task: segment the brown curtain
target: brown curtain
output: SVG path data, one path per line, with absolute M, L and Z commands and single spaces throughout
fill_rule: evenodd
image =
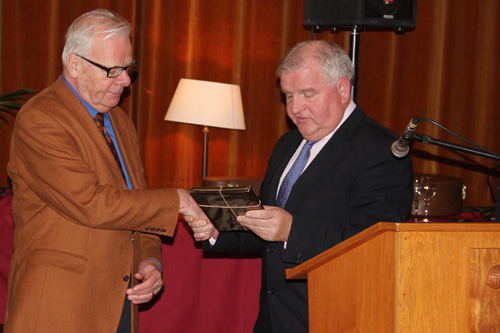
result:
M 180 77 L 238 84 L 241 88 L 247 129 L 242 131 L 211 128 L 209 136 L 208 176 L 263 176 L 274 143 L 289 127 L 274 72 L 285 52 L 296 42 L 311 38 L 311 31 L 302 27 L 303 2 L 299 0 L 183 0 L 93 0 L 77 1 L 55 0 L 3 0 L 2 37 L 1 92 L 30 86 L 39 92 L 61 74 L 61 55 L 65 30 L 74 18 L 93 8 L 103 7 L 117 12 L 134 23 L 134 55 L 139 63 L 138 74 L 121 104 L 134 120 L 139 136 L 149 187 L 188 187 L 201 184 L 202 126 L 167 122 L 163 119 Z M 495 108 L 500 92 L 499 58 L 500 5 L 498 1 L 418 1 L 417 29 L 400 35 L 390 31 L 365 31 L 360 34 L 357 101 L 369 114 L 400 135 L 411 118 L 418 116 L 432 119 L 472 141 L 495 152 L 500 152 L 500 141 L 498 137 L 499 115 Z M 450 175 L 462 178 L 468 189 L 467 206 L 485 206 L 494 204 L 485 181 L 488 170 L 500 162 L 415 142 L 413 149 L 415 171 Z M 11 127 L 3 123 L 0 132 L 0 186 L 7 186 L 6 166 L 8 161 Z M 421 122 L 417 131 L 441 140 L 463 143 L 435 126 Z M 334 33 L 324 31 L 315 34 L 313 38 L 334 40 L 349 50 L 349 31 Z

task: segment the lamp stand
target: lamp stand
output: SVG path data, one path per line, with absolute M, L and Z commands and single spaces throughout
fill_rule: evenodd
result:
M 202 170 L 202 179 L 206 177 L 207 175 L 207 160 L 208 140 L 208 136 L 209 130 L 207 126 L 205 126 L 202 131 L 203 133 L 203 137 L 204 137 L 203 141 Z

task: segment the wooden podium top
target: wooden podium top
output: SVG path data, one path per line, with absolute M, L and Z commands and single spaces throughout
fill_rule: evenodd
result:
M 406 223 L 380 222 L 353 236 L 339 244 L 323 252 L 300 265 L 292 269 L 286 269 L 286 279 L 307 279 L 307 273 L 321 266 L 331 260 L 343 254 L 385 232 L 391 231 L 392 232 L 478 232 L 493 231 L 500 232 L 500 223 Z

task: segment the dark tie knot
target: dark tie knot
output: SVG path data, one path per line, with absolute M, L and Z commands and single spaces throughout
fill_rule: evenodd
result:
M 101 113 L 97 113 L 93 118 L 97 125 L 100 127 L 104 126 L 104 115 Z
M 307 147 L 306 149 L 310 150 L 311 148 L 317 141 L 307 141 L 305 144 L 306 148 Z

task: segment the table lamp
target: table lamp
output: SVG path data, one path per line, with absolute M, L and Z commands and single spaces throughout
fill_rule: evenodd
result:
M 206 177 L 207 173 L 208 126 L 231 129 L 245 130 L 245 123 L 244 119 L 240 88 L 238 85 L 181 78 L 166 114 L 164 120 L 205 126 L 202 131 L 204 136 L 203 147 L 202 170 L 202 178 Z

